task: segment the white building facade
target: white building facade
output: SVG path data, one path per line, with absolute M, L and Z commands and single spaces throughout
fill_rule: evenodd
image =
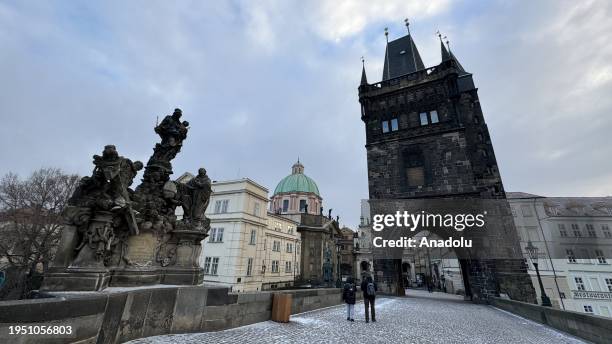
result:
M 507 196 L 512 210 L 516 227 L 520 237 L 523 251 L 529 242 L 538 248 L 538 264 L 545 292 L 550 299 L 553 307 L 573 311 L 612 318 L 612 197 L 545 197 L 517 192 L 508 192 Z M 533 265 L 525 252 L 534 287 L 538 295 L 538 302 L 541 302 L 541 291 Z
M 271 214 L 267 212 L 268 189 L 247 178 L 234 180 L 212 182 L 212 193 L 206 215 L 211 221 L 209 235 L 202 243 L 202 251 L 199 264 L 204 268 L 204 283 L 228 286 L 235 292 L 264 290 L 292 286 L 297 274 L 299 274 L 299 258 L 300 240 L 296 222 Z M 178 181 L 185 182 L 190 179 L 190 175 L 183 175 Z M 178 210 L 177 215 L 182 215 Z

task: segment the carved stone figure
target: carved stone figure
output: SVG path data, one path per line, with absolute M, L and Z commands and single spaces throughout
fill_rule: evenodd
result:
M 199 168 L 198 175 L 185 184 L 185 193 L 182 197 L 182 205 L 184 212 L 184 220 L 190 222 L 200 225 L 205 218 L 204 214 L 206 209 L 207 209 L 212 191 L 211 181 L 209 177 L 208 177 L 204 168 Z
M 171 181 L 172 167 L 171 161 L 180 150 L 187 135 L 189 122 L 181 121 L 182 111 L 176 108 L 173 114 L 165 117 L 154 129 L 161 139 L 147 163 L 141 184 L 133 191 L 130 187 L 139 171 L 143 169 L 143 164 L 120 156 L 114 144 L 105 146 L 102 154 L 93 156 L 94 169 L 91 176 L 82 177 L 63 214 L 66 224 L 56 259 L 45 278 L 42 290 L 100 290 L 109 285 L 118 286 L 161 283 L 172 284 L 197 284 L 202 280 L 203 272 L 198 263 L 201 240 L 206 237 L 210 221 L 204 216 L 212 191 L 210 179 L 203 168 L 199 170 L 198 175 L 186 184 Z M 181 205 L 186 213 L 183 221 L 176 221 L 175 208 Z

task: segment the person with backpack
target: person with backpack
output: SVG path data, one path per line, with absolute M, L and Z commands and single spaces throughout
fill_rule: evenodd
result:
M 356 287 L 354 281 L 352 277 L 348 277 L 346 283 L 344 284 L 342 297 L 347 305 L 347 320 L 354 322 L 354 308 L 356 301 Z
M 370 313 L 369 309 L 371 309 L 371 316 L 372 322 L 376 322 L 375 311 L 375 300 L 377 288 L 376 284 L 371 276 L 367 276 L 361 283 L 361 290 L 362 288 L 364 302 L 366 323 L 369 323 Z

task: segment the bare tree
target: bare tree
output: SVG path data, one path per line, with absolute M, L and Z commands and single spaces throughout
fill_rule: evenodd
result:
M 14 272 L 12 280 L 7 280 L 8 285 L 0 291 L 0 297 L 8 292 L 21 298 L 37 287 L 42 275 L 46 270 L 54 255 L 61 235 L 62 222 L 61 214 L 79 181 L 79 177 L 75 175 L 69 175 L 56 168 L 43 168 L 36 171 L 26 180 L 21 180 L 16 174 L 8 173 L 0 181 L 0 261 Z

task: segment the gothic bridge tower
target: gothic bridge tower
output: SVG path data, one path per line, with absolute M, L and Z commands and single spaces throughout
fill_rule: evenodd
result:
M 505 199 L 504 187 L 499 173 L 494 151 L 471 73 L 467 72 L 439 35 L 441 48 L 441 63 L 426 69 L 418 50 L 408 29 L 408 34 L 392 41 L 387 41 L 382 81 L 372 84 L 368 83 L 364 65 L 359 89 L 359 101 L 361 105 L 361 118 L 365 125 L 369 192 L 370 200 L 442 198 L 459 199 Z M 506 259 L 476 260 L 463 257 L 459 259 L 467 295 L 480 300 L 502 293 L 509 294 L 512 298 L 533 302 L 536 296 L 523 259 Z M 401 259 L 374 259 L 374 269 L 379 280 L 382 274 L 386 285 L 393 285 L 394 292 L 402 295 Z M 520 251 L 518 236 L 512 223 L 511 249 Z M 488 228 L 489 233 L 494 236 L 496 231 L 508 230 L 504 229 Z

